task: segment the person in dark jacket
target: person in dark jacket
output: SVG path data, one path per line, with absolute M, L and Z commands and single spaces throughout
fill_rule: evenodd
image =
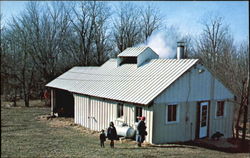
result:
M 136 136 L 136 140 L 138 144 L 137 143 L 138 147 L 141 147 L 141 145 L 145 139 L 146 134 L 147 135 L 145 122 L 144 122 L 146 118 L 144 117 L 146 116 L 142 116 L 140 119 L 140 120 L 137 126 Z
M 104 143 L 106 140 L 106 138 L 103 128 L 100 135 L 100 143 L 101 147 L 104 147 Z
M 110 143 L 110 147 L 113 148 L 114 148 L 114 140 L 118 139 L 117 138 L 117 134 L 115 126 L 114 128 L 114 123 L 112 122 L 110 122 L 110 125 L 107 131 L 107 136 L 110 141 L 112 141 Z

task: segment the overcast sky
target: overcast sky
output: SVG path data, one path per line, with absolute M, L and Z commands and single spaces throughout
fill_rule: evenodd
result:
M 183 34 L 190 34 L 194 36 L 198 34 L 202 30 L 202 26 L 200 20 L 205 16 L 209 14 L 215 14 L 224 17 L 224 22 L 230 26 L 232 34 L 237 42 L 241 42 L 243 40 L 248 40 L 249 32 L 249 19 L 248 1 L 204 1 L 206 2 L 198 1 L 160 1 L 156 2 L 152 1 L 139 1 L 130 3 L 135 3 L 139 5 L 145 5 L 149 3 L 159 8 L 159 12 L 161 13 L 164 18 L 164 22 L 169 26 L 173 25 L 179 28 L 179 31 Z M 1 12 L 3 15 L 3 25 L 10 18 L 19 14 L 25 7 L 26 1 L 1 1 Z M 106 2 L 112 5 L 116 5 L 120 2 L 112 2 L 108 1 Z

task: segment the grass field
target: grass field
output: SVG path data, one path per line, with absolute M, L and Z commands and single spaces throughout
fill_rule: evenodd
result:
M 241 157 L 239 158 L 249 157 L 249 153 L 228 153 L 194 146 L 184 145 L 169 145 L 166 147 L 156 147 L 146 146 L 141 148 L 137 148 L 134 142 L 124 142 L 116 141 L 114 149 L 109 148 L 108 141 L 105 142 L 105 148 L 100 148 L 99 145 L 98 135 L 96 134 L 85 132 L 74 125 L 64 125 L 53 126 L 49 120 L 40 120 L 36 117 L 50 113 L 50 108 L 35 106 L 27 108 L 23 107 L 11 107 L 9 108 L 1 106 L 1 157 L 9 157 L 13 158 L 18 157 L 88 157 L 114 157 L 118 158 L 121 157 L 183 157 L 187 158 L 200 157 Z

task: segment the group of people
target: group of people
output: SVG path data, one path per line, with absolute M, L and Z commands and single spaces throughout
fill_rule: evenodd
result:
M 136 131 L 136 139 L 138 147 L 141 147 L 141 145 L 144 141 L 145 139 L 146 134 L 147 136 L 145 121 L 145 118 L 146 120 L 145 116 L 141 116 L 143 117 L 139 117 L 140 121 L 138 123 Z M 107 137 L 110 141 L 110 147 L 113 148 L 114 148 L 114 140 L 118 139 L 117 138 L 117 134 L 116 129 L 113 122 L 110 122 L 110 125 L 107 131 Z M 106 136 L 104 130 L 102 130 L 100 136 L 100 143 L 101 147 L 104 147 L 104 143 L 106 140 Z

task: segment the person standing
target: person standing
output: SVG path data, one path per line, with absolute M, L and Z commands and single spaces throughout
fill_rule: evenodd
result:
M 114 148 L 114 140 L 118 139 L 117 138 L 117 134 L 115 126 L 114 128 L 114 123 L 112 122 L 110 122 L 110 125 L 107 131 L 107 136 L 110 141 L 110 147 L 113 148 Z
M 140 119 L 140 120 L 137 126 L 136 139 L 138 147 L 141 147 L 141 145 L 145 139 L 146 134 L 147 135 L 145 122 L 144 122 L 146 118 L 144 117 L 146 116 L 142 116 Z
M 105 148 L 103 147 L 105 147 L 104 144 L 105 140 L 106 142 L 106 138 L 103 128 L 100 135 L 100 143 L 101 147 Z

